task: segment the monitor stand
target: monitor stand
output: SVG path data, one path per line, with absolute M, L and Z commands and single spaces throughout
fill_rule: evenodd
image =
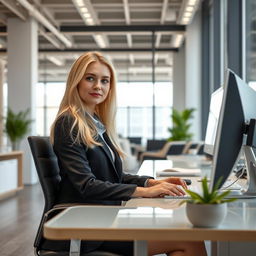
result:
M 245 158 L 245 162 L 247 171 L 247 182 L 246 187 L 243 192 L 243 195 L 254 196 L 256 197 L 256 163 L 255 150 L 252 146 L 244 145 L 243 148 Z
M 228 194 L 226 198 L 232 198 L 245 199 L 256 198 L 256 163 L 255 150 L 252 146 L 244 145 L 242 149 L 244 153 L 247 173 L 247 184 L 246 184 L 244 189 L 240 190 L 231 190 L 229 194 Z

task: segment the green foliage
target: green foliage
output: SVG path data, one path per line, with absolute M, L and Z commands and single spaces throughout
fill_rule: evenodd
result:
M 226 190 L 226 191 L 220 193 L 218 189 L 220 187 L 221 179 L 222 181 L 221 177 L 217 182 L 212 190 L 213 191 L 210 191 L 207 183 L 207 179 L 205 176 L 202 180 L 202 195 L 199 194 L 190 190 L 185 190 L 190 196 L 191 198 L 187 200 L 184 200 L 180 203 L 183 204 L 184 202 L 188 202 L 196 204 L 218 204 L 235 201 L 237 199 L 235 198 L 225 199 L 225 198 L 230 192 L 230 190 Z
M 167 140 L 172 141 L 187 141 L 192 139 L 193 135 L 193 134 L 189 132 L 191 125 L 192 124 L 188 123 L 191 118 L 193 117 L 193 113 L 195 110 L 194 108 L 190 108 L 182 111 L 179 111 L 175 109 L 174 108 L 171 116 L 173 127 L 168 129 L 168 130 L 171 134 L 171 137 Z
M 16 114 L 10 109 L 8 109 L 7 114 L 5 125 L 5 131 L 7 134 L 11 142 L 16 142 L 22 139 L 26 134 L 28 132 L 29 126 L 32 121 L 33 120 L 28 119 L 29 109 L 25 111 L 21 111 Z

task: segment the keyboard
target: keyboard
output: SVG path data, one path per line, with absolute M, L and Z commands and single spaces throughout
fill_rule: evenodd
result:
M 174 196 L 168 195 L 164 196 L 164 198 L 169 199 L 189 199 L 190 197 L 191 196 L 186 194 L 182 196 Z M 192 185 L 188 186 L 188 189 L 195 192 L 200 194 L 201 192 L 201 187 L 199 186 Z

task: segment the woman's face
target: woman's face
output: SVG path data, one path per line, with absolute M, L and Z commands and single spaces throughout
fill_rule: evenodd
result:
M 107 97 L 108 93 L 110 89 L 110 84 L 111 74 L 109 69 L 106 65 L 99 62 L 93 62 L 88 66 L 84 76 L 82 80 L 79 82 L 78 87 L 78 92 L 81 99 L 84 103 L 91 115 L 92 113 L 93 115 L 96 105 L 102 103 Z

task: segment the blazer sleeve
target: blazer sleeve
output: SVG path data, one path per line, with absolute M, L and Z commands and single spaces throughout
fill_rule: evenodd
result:
M 87 158 L 87 147 L 82 143 L 74 142 L 70 133 L 73 121 L 69 116 L 64 116 L 59 119 L 56 123 L 54 131 L 54 150 L 57 156 L 62 175 L 67 175 L 69 179 L 74 187 L 81 195 L 84 199 L 93 200 L 129 200 L 138 185 L 130 184 L 112 183 L 108 181 L 103 181 L 96 178 L 92 171 Z M 77 131 L 76 132 L 74 128 L 73 137 L 75 136 Z
M 147 179 L 154 179 L 153 177 L 149 176 L 143 176 L 127 174 L 123 173 L 122 179 L 122 183 L 129 184 L 135 184 L 141 187 L 144 187 L 145 183 Z

